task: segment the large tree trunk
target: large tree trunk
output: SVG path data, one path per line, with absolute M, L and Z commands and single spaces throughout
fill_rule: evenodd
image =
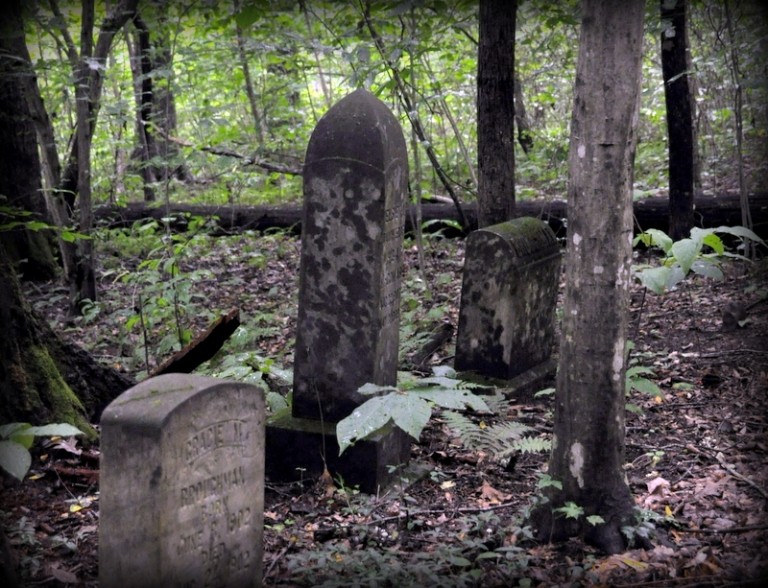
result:
M 44 424 L 55 422 L 66 422 L 90 431 L 89 422 L 97 420 L 104 407 L 119 394 L 133 385 L 133 381 L 115 370 L 98 364 L 82 349 L 64 341 L 54 333 L 45 321 L 38 318 L 24 299 L 18 279 L 0 243 L 0 323 L 4 333 L 0 340 L 0 423 L 25 422 Z
M 514 58 L 515 28 L 517 0 L 481 0 L 479 4 L 479 31 L 477 93 L 478 190 L 477 198 L 479 227 L 484 227 L 513 218 L 515 203 L 514 160 L 514 125 L 515 117 L 514 94 Z
M 670 203 L 669 234 L 674 241 L 687 237 L 694 224 L 694 196 L 696 145 L 694 129 L 694 103 L 689 73 L 691 66 L 688 45 L 687 20 L 687 0 L 661 0 L 662 31 L 661 36 L 661 58 L 666 104 L 668 139 L 669 199 Z
M 32 213 L 33 217 L 19 217 L 15 219 L 0 212 L 0 225 L 13 221 L 47 221 L 47 213 L 39 173 L 29 174 L 29 169 L 40 171 L 40 165 L 35 130 L 24 94 L 24 81 L 30 74 L 23 60 L 19 60 L 17 50 L 19 42 L 24 43 L 20 4 L 14 0 L 0 28 L 0 205 Z M 47 280 L 55 277 L 58 267 L 53 256 L 48 231 L 33 231 L 20 226 L 11 230 L 0 230 L 0 238 L 12 260 L 19 264 L 25 278 L 32 280 Z
M 562 489 L 551 489 L 550 502 L 535 511 L 532 520 L 540 539 L 559 541 L 578 534 L 603 551 L 614 554 L 627 548 L 621 527 L 633 524 L 633 500 L 623 475 L 625 431 L 625 352 L 632 249 L 632 175 L 640 87 L 644 8 L 643 0 L 582 0 L 581 8 L 582 19 L 569 152 L 570 182 L 568 192 L 569 220 L 566 260 L 566 286 L 555 401 L 553 448 L 547 473 L 562 484 Z M 583 509 L 584 515 L 570 519 L 557 510 L 571 501 Z M 604 522 L 592 525 L 586 518 L 599 515 Z

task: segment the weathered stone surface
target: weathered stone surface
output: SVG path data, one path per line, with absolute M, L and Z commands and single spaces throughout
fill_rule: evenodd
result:
M 408 169 L 406 146 L 399 123 L 386 106 L 369 92 L 359 89 L 341 100 L 320 120 L 309 142 L 304 167 L 304 204 L 297 332 L 294 368 L 293 416 L 337 422 L 365 400 L 356 391 L 367 381 L 383 385 L 395 384 L 397 372 L 401 265 Z
M 149 379 L 125 392 L 107 407 L 102 416 L 99 549 L 101 587 L 247 587 L 261 586 L 264 483 L 264 392 L 253 386 L 190 375 L 170 374 Z
M 525 217 L 481 229 L 471 233 L 467 240 L 456 348 L 455 368 L 460 371 L 474 371 L 489 377 L 510 379 L 544 362 L 550 357 L 554 341 L 555 308 L 557 299 L 561 252 L 553 232 L 545 223 L 537 219 Z
M 267 475 L 273 480 L 286 480 L 321 474 L 326 466 L 333 476 L 342 476 L 346 484 L 374 493 L 396 480 L 399 474 L 387 468 L 407 463 L 410 451 L 409 437 L 400 430 L 358 444 L 339 457 L 334 425 L 367 399 L 356 391 L 363 384 L 395 385 L 397 375 L 401 265 L 408 169 L 406 146 L 399 123 L 386 106 L 366 90 L 357 90 L 340 101 L 320 120 L 310 140 L 304 167 L 304 202 L 297 334 L 294 361 L 294 385 L 292 413 L 267 427 Z

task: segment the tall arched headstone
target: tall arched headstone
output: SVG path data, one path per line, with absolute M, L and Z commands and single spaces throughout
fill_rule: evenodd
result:
M 326 465 L 344 475 L 346 483 L 356 483 L 373 491 L 384 481 L 386 468 L 407 459 L 407 443 L 398 435 L 382 440 L 363 457 L 353 455 L 364 448 L 356 446 L 340 461 L 332 427 L 367 399 L 356 392 L 364 383 L 395 385 L 397 374 L 401 265 L 408 173 L 407 150 L 400 125 L 387 106 L 366 90 L 356 90 L 333 106 L 318 123 L 308 144 L 304 169 L 304 199 L 297 332 L 294 362 L 293 422 L 283 421 L 269 427 L 267 435 L 268 474 L 280 477 L 296 475 L 295 468 L 312 473 Z M 281 452 L 283 458 L 273 458 L 272 450 Z
M 184 374 L 170 374 L 148 379 L 120 395 L 105 410 L 101 419 L 100 511 L 99 538 L 99 585 L 105 588 L 156 587 L 181 588 L 206 587 L 249 588 L 261 585 L 263 550 L 264 466 L 264 395 L 260 387 Z

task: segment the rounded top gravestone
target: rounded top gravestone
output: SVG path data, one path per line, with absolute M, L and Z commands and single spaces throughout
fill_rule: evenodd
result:
M 297 334 L 294 371 L 293 416 L 335 422 L 346 416 L 364 400 L 356 390 L 367 382 L 391 386 L 396 380 L 398 349 L 400 280 L 405 196 L 407 189 L 407 150 L 400 125 L 387 106 L 366 90 L 355 91 L 334 105 L 318 123 L 308 145 L 304 171 L 304 203 Z

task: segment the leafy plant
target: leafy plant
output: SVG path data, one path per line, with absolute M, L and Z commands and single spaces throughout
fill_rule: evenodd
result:
M 459 434 L 462 444 L 469 449 L 486 453 L 494 460 L 499 461 L 509 458 L 511 454 L 519 452 L 542 452 L 551 450 L 551 440 L 544 438 L 525 435 L 533 430 L 525 424 L 513 421 L 503 422 L 488 426 L 483 422 L 477 424 L 465 415 L 455 411 L 444 411 L 443 418 L 449 427 Z
M 650 248 L 655 247 L 661 249 L 665 255 L 661 266 L 655 267 L 644 265 L 636 267 L 635 274 L 641 283 L 656 294 L 662 294 L 679 283 L 691 272 L 706 277 L 721 280 L 723 276 L 719 260 L 723 257 L 746 259 L 746 257 L 725 251 L 725 244 L 718 234 L 726 234 L 758 243 L 765 246 L 765 242 L 752 231 L 744 227 L 721 227 L 706 229 L 694 227 L 689 238 L 673 241 L 665 232 L 658 229 L 650 229 L 638 235 L 633 242 L 634 247 L 641 243 Z M 704 252 L 705 247 L 712 251 L 708 253 Z
M 437 406 L 450 409 L 462 409 L 468 407 L 478 412 L 490 412 L 484 400 L 469 390 L 477 385 L 449 377 L 456 374 L 450 367 L 435 367 L 433 376 L 403 381 L 399 387 L 364 384 L 357 391 L 364 395 L 376 395 L 355 409 L 352 414 L 339 421 L 336 428 L 337 437 L 341 454 L 357 441 L 370 438 L 390 431 L 396 426 L 414 438 L 418 439 L 432 414 L 432 407 Z
M 24 479 L 31 465 L 31 455 L 29 450 L 33 443 L 35 437 L 68 436 L 82 435 L 86 434 L 76 427 L 65 423 L 52 424 L 41 426 L 33 426 L 28 423 L 13 423 L 0 426 L 0 467 L 20 481 Z

